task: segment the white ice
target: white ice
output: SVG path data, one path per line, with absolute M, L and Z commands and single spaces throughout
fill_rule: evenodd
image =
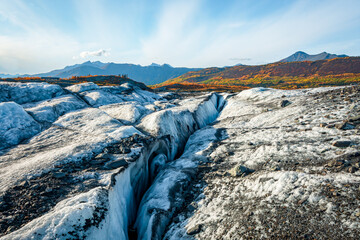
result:
M 41 131 L 41 127 L 21 106 L 16 103 L 12 102 L 5 102 L 0 104 L 0 150 L 17 144 L 23 140 L 33 136 Z
M 19 104 L 21 104 L 40 101 L 48 99 L 62 95 L 64 92 L 60 86 L 46 83 L 22 83 L 4 82 L 0 82 L 0 102 L 4 102 L 13 101 Z

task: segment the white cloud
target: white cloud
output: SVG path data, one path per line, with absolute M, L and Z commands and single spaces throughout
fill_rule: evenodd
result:
M 100 49 L 96 51 L 84 51 L 79 54 L 80 59 L 81 58 L 96 57 L 106 56 L 105 57 L 110 55 L 110 50 Z

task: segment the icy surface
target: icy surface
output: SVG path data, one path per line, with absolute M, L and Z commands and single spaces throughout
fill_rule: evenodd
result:
M 27 113 L 24 110 L 21 106 L 13 102 L 6 102 L 4 103 L 0 103 L 0 150 L 7 147 L 12 146 L 17 144 L 23 140 L 33 136 L 39 132 L 40 132 L 41 126 Z
M 200 141 L 188 141 L 185 153 L 194 149 L 194 154 L 187 156 L 187 161 L 197 163 L 201 157 L 206 160 L 199 164 L 198 180 L 193 181 L 189 188 L 193 199 L 186 202 L 190 207 L 175 216 L 165 235 L 165 239 L 200 239 L 297 238 L 307 237 L 319 239 L 336 238 L 356 238 L 360 226 L 358 206 L 360 202 L 359 188 L 360 184 L 359 161 L 359 148 L 360 138 L 357 129 L 345 130 L 338 126 L 350 118 L 357 119 L 360 110 L 356 107 L 359 102 L 358 88 L 325 88 L 289 91 L 261 88 L 247 90 L 229 98 L 213 129 L 217 129 L 217 135 L 205 129 L 196 132 L 191 138 L 206 139 L 212 140 L 209 144 L 201 146 Z M 235 177 L 231 175 L 232 168 L 239 165 L 252 169 L 255 172 L 245 176 Z M 333 143 L 344 139 L 353 143 L 348 147 L 335 147 Z M 282 106 L 283 100 L 290 101 L 288 105 Z
M 8 92 L 0 91 L 0 95 L 6 102 L 0 104 L 0 136 L 12 136 L 0 140 L 7 143 L 0 152 L 0 233 L 1 239 L 132 239 L 136 234 L 139 239 L 182 239 L 313 238 L 319 239 L 356 238 L 360 233 L 360 206 L 359 101 L 359 88 L 324 88 L 289 91 L 261 88 L 251 89 L 235 94 L 194 93 L 162 94 L 170 100 L 174 95 L 180 98 L 168 101 L 154 93 L 146 91 L 132 84 L 125 84 L 121 86 L 101 87 L 91 83 L 68 87 L 65 95 L 62 89 L 39 99 L 26 100 L 22 106 L 9 101 Z M 25 88 L 20 91 L 25 98 L 32 90 L 26 89 L 26 84 L 7 84 L 15 88 Z M 244 171 L 234 175 L 236 169 Z M 39 89 L 48 87 L 36 84 Z M 59 89 L 55 84 L 50 88 Z M 29 207 L 33 212 L 26 212 Z
M 122 101 L 124 100 L 120 97 L 111 93 L 98 89 L 100 90 L 96 90 L 81 92 L 80 94 L 87 103 L 94 107 L 97 107 L 109 104 L 124 102 Z
M 79 93 L 86 91 L 96 90 L 99 89 L 99 86 L 92 82 L 86 82 L 88 83 L 83 83 L 70 86 L 66 88 L 68 90 L 72 92 Z
M 101 188 L 96 188 L 90 191 L 62 201 L 58 203 L 52 211 L 34 220 L 19 230 L 7 235 L 0 239 L 48 239 L 46 240 L 55 239 L 80 239 L 85 237 L 84 231 L 89 223 L 87 221 L 95 216 L 100 215 L 102 210 L 103 212 L 106 207 L 107 192 Z M 72 232 L 68 230 L 72 229 L 76 230 Z
M 91 158 L 95 153 L 99 153 L 105 147 L 121 139 L 137 134 L 142 134 L 131 126 L 124 126 L 116 120 L 111 118 L 103 112 L 97 109 L 88 108 L 80 111 L 67 114 L 54 123 L 54 126 L 42 132 L 30 140 L 28 144 L 18 146 L 0 156 L 0 177 L 2 180 L 0 183 L 0 192 L 3 192 L 22 178 L 27 175 L 40 173 L 45 170 L 53 168 L 54 165 Z
M 68 112 L 80 109 L 87 107 L 85 103 L 73 95 L 68 94 L 48 100 L 43 101 L 36 103 L 31 103 L 22 105 L 28 113 L 37 121 L 43 123 L 52 123 L 58 119 L 61 116 Z
M 100 109 L 107 113 L 110 116 L 121 121 L 122 123 L 127 124 L 133 124 L 139 120 L 144 116 L 152 112 L 152 111 L 141 105 L 136 102 L 125 102 L 127 103 L 113 104 L 112 104 L 100 107 Z
M 40 101 L 62 95 L 64 93 L 63 89 L 59 86 L 46 83 L 20 83 L 4 82 L 0 82 L 0 102 L 4 102 L 13 101 L 19 104 L 22 104 L 32 102 Z
M 172 158 L 174 158 L 178 151 L 179 146 L 185 146 L 186 140 L 194 130 L 201 128 L 214 121 L 218 114 L 219 113 L 218 106 L 213 100 L 217 96 L 214 94 L 205 98 L 193 99 L 182 102 L 180 106 L 156 112 L 145 117 L 138 126 L 140 128 L 152 134 L 152 135 L 160 137 L 170 135 L 173 143 L 173 147 Z

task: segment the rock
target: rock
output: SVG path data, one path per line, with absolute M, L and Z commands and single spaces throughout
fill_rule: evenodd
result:
M 0 202 L 0 211 L 5 211 L 11 208 L 10 207 L 10 206 L 4 202 Z
M 198 225 L 197 225 L 188 229 L 187 232 L 188 235 L 193 235 L 199 233 L 201 230 L 202 225 L 200 224 Z
M 350 105 L 349 110 L 351 111 L 354 110 L 355 110 L 359 107 L 354 103 Z
M 60 179 L 66 177 L 66 173 L 60 172 L 56 172 L 52 173 L 52 176 L 55 178 Z
M 177 216 L 173 218 L 173 222 L 175 223 L 179 223 L 180 222 L 180 218 L 181 217 Z
M 334 191 L 332 195 L 336 197 L 336 196 L 340 196 L 340 194 L 338 192 Z
M 279 171 L 280 169 L 280 167 L 278 166 L 276 166 L 270 169 L 273 171 Z
M 98 154 L 95 158 L 96 159 L 102 159 L 106 160 L 111 159 L 111 155 L 107 153 L 102 153 Z
M 45 190 L 46 193 L 49 193 L 53 191 L 53 189 L 49 187 L 48 186 Z
M 350 123 L 351 122 L 360 121 L 360 115 L 356 115 L 356 116 L 351 117 L 348 119 Z
M 280 104 L 281 107 L 285 107 L 291 104 L 291 102 L 287 100 L 282 100 Z
M 188 206 L 188 210 L 191 212 L 195 211 L 197 208 L 197 203 L 194 202 L 192 203 Z
M 106 168 L 111 169 L 115 169 L 123 166 L 127 166 L 128 164 L 126 160 L 122 159 L 120 160 L 113 161 L 111 162 L 106 164 L 105 167 Z
M 119 147 L 119 151 L 124 154 L 130 153 L 131 151 L 131 149 L 125 146 L 122 145 Z
M 29 182 L 27 181 L 22 181 L 19 185 L 19 186 L 24 187 L 25 187 L 29 186 Z
M 243 177 L 254 172 L 254 170 L 248 168 L 242 165 L 238 165 L 236 166 L 229 171 L 229 172 L 231 175 L 231 176 L 235 177 L 239 176 Z
M 38 184 L 34 184 L 30 187 L 32 190 L 36 190 L 40 188 L 40 185 Z
M 332 143 L 333 146 L 338 147 L 348 147 L 350 146 L 352 142 L 347 140 L 338 140 L 340 141 L 336 141 Z
M 343 160 L 334 160 L 330 162 L 327 164 L 329 167 L 336 167 L 344 165 L 345 161 Z
M 358 169 L 354 167 L 349 167 L 348 170 L 349 173 L 355 173 Z
M 350 130 L 355 128 L 355 126 L 346 122 L 338 124 L 336 124 L 335 127 L 341 130 Z

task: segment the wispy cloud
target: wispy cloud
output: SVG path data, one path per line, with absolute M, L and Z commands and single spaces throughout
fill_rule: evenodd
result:
M 251 61 L 251 58 L 229 58 L 230 61 Z
M 104 49 L 100 49 L 96 51 L 84 51 L 79 54 L 79 56 L 74 56 L 73 59 L 83 58 L 94 57 L 100 57 L 105 56 L 105 57 L 110 55 L 110 49 L 106 50 Z

